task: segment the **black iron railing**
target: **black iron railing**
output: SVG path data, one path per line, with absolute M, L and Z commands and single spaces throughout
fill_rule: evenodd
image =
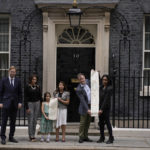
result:
M 112 119 L 112 123 L 114 127 L 127 128 L 149 128 L 150 120 L 150 113 L 149 115 L 150 109 L 150 85 L 150 73 L 147 74 L 149 75 L 145 77 L 136 75 L 135 72 L 134 72 L 132 76 L 125 76 L 125 75 L 118 77 L 119 76 L 114 76 L 112 77 L 113 83 L 113 87 L 112 106 L 112 115 L 111 113 Z

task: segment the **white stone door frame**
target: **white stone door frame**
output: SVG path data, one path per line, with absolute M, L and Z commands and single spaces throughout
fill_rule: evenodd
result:
M 68 19 L 52 19 L 48 16 L 48 12 L 43 12 L 43 92 L 48 91 L 52 94 L 53 94 L 53 92 L 56 88 L 56 75 L 57 49 L 56 27 L 57 24 L 69 24 Z M 110 14 L 109 12 L 105 12 L 105 15 L 102 16 L 98 19 L 82 19 L 82 24 L 96 24 L 97 26 L 97 36 L 95 42 L 96 42 L 95 49 L 95 66 L 96 70 L 100 70 L 101 72 L 101 74 L 108 73 L 109 69 L 109 36 L 110 18 Z

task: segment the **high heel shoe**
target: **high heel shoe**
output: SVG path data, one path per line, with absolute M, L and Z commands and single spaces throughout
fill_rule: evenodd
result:
M 100 139 L 96 142 L 99 143 L 103 143 L 105 141 L 105 137 L 100 137 Z
M 65 139 L 63 139 L 62 142 L 65 142 Z
M 109 136 L 108 142 L 107 140 L 106 144 L 112 144 L 114 141 L 114 137 L 112 136 L 110 138 Z
M 59 142 L 59 139 L 56 139 L 55 142 Z

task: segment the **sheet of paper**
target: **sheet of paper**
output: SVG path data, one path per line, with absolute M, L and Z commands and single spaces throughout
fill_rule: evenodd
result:
M 50 106 L 49 112 L 49 116 L 48 116 L 50 120 L 56 120 L 57 118 L 57 112 L 58 106 L 58 102 L 57 98 L 52 98 L 50 99 L 49 108 Z
M 99 108 L 99 73 L 97 71 L 91 70 L 91 116 L 96 116 L 94 117 L 98 116 Z

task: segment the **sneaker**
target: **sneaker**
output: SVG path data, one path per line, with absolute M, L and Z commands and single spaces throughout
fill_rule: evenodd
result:
M 47 138 L 46 141 L 48 144 L 50 142 L 50 138 Z
M 40 142 L 44 142 L 44 138 L 41 138 Z

